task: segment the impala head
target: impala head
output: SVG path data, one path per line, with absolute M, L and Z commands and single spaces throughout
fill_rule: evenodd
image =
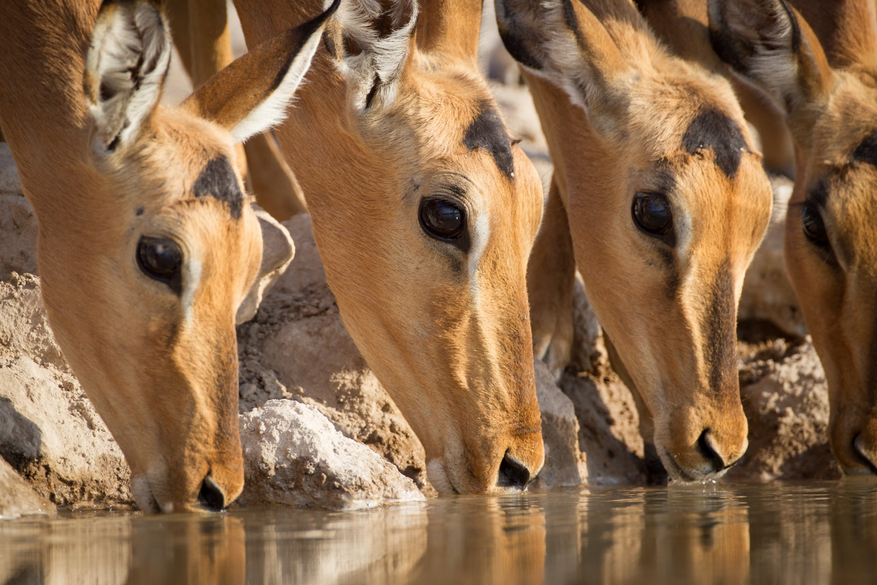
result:
M 710 5 L 710 25 L 714 48 L 738 73 L 767 90 L 783 108 L 797 148 L 796 182 L 787 217 L 785 251 L 788 270 L 816 348 L 825 369 L 830 391 L 830 438 L 833 451 L 847 474 L 877 474 L 877 244 L 877 43 L 877 23 L 874 2 L 846 3 L 849 28 L 839 28 L 833 41 L 837 48 L 833 61 L 843 66 L 831 67 L 822 46 L 806 22 L 783 0 L 749 0 L 730 3 L 713 1 Z
M 426 451 L 429 479 L 440 492 L 492 493 L 522 487 L 542 468 L 543 456 L 539 407 L 536 399 L 525 275 L 527 259 L 541 218 L 542 190 L 535 169 L 507 132 L 490 93 L 467 60 L 451 55 L 423 54 L 416 48 L 413 33 L 416 5 L 400 1 L 384 16 L 392 31 L 381 37 L 356 13 L 343 20 L 346 39 L 327 37 L 328 51 L 319 55 L 300 94 L 301 104 L 279 132 L 283 150 L 306 192 L 317 244 L 344 322 L 358 347 L 417 434 Z M 252 37 L 255 20 L 265 24 L 279 17 L 273 10 L 259 18 L 256 7 L 241 9 L 244 30 Z M 317 145 L 295 140 L 301 135 L 322 136 Z
M 767 227 L 771 208 L 771 190 L 728 83 L 666 54 L 653 39 L 632 4 L 624 2 L 586 2 L 594 11 L 578 0 L 535 3 L 507 0 L 496 5 L 500 31 L 508 50 L 524 67 L 547 133 L 559 184 L 566 193 L 566 205 L 577 263 L 583 277 L 589 299 L 629 375 L 654 418 L 656 448 L 671 477 L 686 480 L 714 477 L 736 461 L 747 448 L 747 425 L 740 402 L 736 361 L 736 309 L 746 268 Z
M 48 224 L 48 215 L 41 215 L 40 265 L 44 294 L 53 330 L 82 385 L 123 450 L 132 470 L 134 498 L 143 510 L 221 509 L 242 490 L 243 474 L 238 425 L 238 379 L 235 321 L 251 317 L 265 281 L 290 261 L 293 249 L 288 234 L 277 224 L 253 211 L 235 167 L 234 143 L 279 121 L 291 94 L 309 66 L 325 17 L 255 51 L 208 82 L 179 109 L 157 107 L 171 52 L 171 41 L 164 17 L 151 1 L 103 2 L 85 62 L 84 95 L 91 129 L 88 158 L 79 177 L 89 190 L 78 198 L 83 206 L 90 206 L 89 217 L 76 219 L 75 209 L 66 226 Z M 263 238 L 278 245 L 263 254 Z

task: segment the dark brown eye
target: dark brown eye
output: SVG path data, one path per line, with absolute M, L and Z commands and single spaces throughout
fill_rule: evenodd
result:
M 462 236 L 466 228 L 466 216 L 464 211 L 459 205 L 443 199 L 425 199 L 421 202 L 419 215 L 422 228 L 431 236 L 441 240 L 456 240 Z
M 181 294 L 181 275 L 183 259 L 182 251 L 179 245 L 171 239 L 165 238 L 144 236 L 139 239 L 137 250 L 137 263 L 141 270 L 149 277 L 155 280 L 166 284 L 177 294 Z
M 670 203 L 664 195 L 655 193 L 637 193 L 633 201 L 632 214 L 634 222 L 641 231 L 650 236 L 661 238 L 671 233 L 673 226 L 673 221 Z
M 812 243 L 822 248 L 829 247 L 830 243 L 822 217 L 817 207 L 809 203 L 805 203 L 802 209 L 802 226 L 804 234 Z

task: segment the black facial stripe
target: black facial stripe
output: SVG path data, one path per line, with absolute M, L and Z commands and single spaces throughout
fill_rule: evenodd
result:
M 857 147 L 854 152 L 852 157 L 854 161 L 867 163 L 877 168 L 877 132 L 874 132 L 864 139 Z
M 193 191 L 196 197 L 200 198 L 209 196 L 228 204 L 230 213 L 235 220 L 241 218 L 244 197 L 241 191 L 234 171 L 228 160 L 223 156 L 209 161 L 193 186 Z
M 704 352 L 708 367 L 710 388 L 716 392 L 722 394 L 736 390 L 737 368 L 734 293 L 733 280 L 728 259 L 722 262 L 716 275 L 716 279 L 711 289 L 710 299 L 702 328 L 703 334 Z
M 739 167 L 742 153 L 748 150 L 745 140 L 738 125 L 723 113 L 711 108 L 707 108 L 701 111 L 690 124 L 683 138 L 683 146 L 689 154 L 695 154 L 698 150 L 713 149 L 717 166 L 728 178 L 734 178 Z
M 666 268 L 667 273 L 666 284 L 666 295 L 669 300 L 675 299 L 680 285 L 680 279 L 678 266 L 674 252 L 670 249 L 664 248 L 659 248 L 659 253 Z
M 499 170 L 509 178 L 514 177 L 514 162 L 511 147 L 511 140 L 504 127 L 499 113 L 488 103 L 482 103 L 479 113 L 467 129 L 463 141 L 465 146 L 470 150 L 478 148 L 483 148 L 491 154 Z

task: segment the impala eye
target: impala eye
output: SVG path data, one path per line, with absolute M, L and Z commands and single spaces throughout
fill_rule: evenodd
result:
M 822 248 L 830 247 L 830 243 L 822 217 L 817 207 L 809 203 L 805 203 L 802 209 L 802 226 L 804 234 L 812 243 Z
M 180 246 L 172 240 L 167 238 L 143 236 L 139 240 L 137 248 L 137 262 L 140 269 L 149 277 L 155 280 L 166 284 L 177 294 L 181 293 L 182 285 L 181 270 L 182 272 L 183 255 Z
M 672 213 L 670 203 L 664 195 L 656 193 L 637 193 L 633 201 L 632 212 L 634 222 L 641 231 L 649 236 L 661 238 L 671 233 L 673 226 Z
M 440 240 L 457 240 L 464 234 L 466 227 L 466 215 L 464 209 L 457 204 L 443 199 L 424 199 L 421 203 L 419 213 L 421 226 L 429 235 Z

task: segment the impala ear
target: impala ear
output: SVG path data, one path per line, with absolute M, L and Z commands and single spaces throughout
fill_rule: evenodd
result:
M 166 20 L 156 4 L 149 0 L 106 0 L 101 6 L 86 59 L 83 87 L 88 106 L 95 125 L 95 149 L 102 154 L 114 151 L 132 142 L 145 121 L 155 109 L 168 68 L 172 51 L 172 44 Z
M 767 92 L 790 118 L 790 126 L 795 126 L 794 118 L 811 104 L 826 98 L 833 82 L 833 73 L 821 45 L 809 26 L 785 0 L 709 0 L 709 24 L 710 40 L 715 51 L 737 74 Z
M 294 244 L 290 235 L 286 228 L 279 223 L 264 210 L 253 203 L 253 208 L 261 228 L 263 249 L 261 262 L 258 274 L 247 295 L 239 306 L 236 315 L 236 324 L 241 324 L 248 321 L 254 317 L 267 291 L 286 270 L 294 256 Z
M 592 11 L 579 0 L 549 0 L 542 2 L 532 2 L 528 0 L 496 0 L 496 15 L 500 35 L 507 50 L 526 70 L 565 90 L 572 102 L 584 108 L 596 130 L 607 130 L 615 126 L 617 116 L 622 115 L 628 102 L 626 80 L 634 73 L 609 33 Z
M 303 79 L 318 48 L 323 31 L 329 19 L 339 7 L 341 0 L 334 0 L 327 10 L 312 20 L 263 43 L 248 53 L 237 59 L 202 85 L 183 103 L 184 107 L 228 130 L 237 142 L 242 142 L 277 125 L 285 119 L 287 108 L 293 98 L 293 94 Z
M 379 2 L 346 3 L 339 17 L 344 36 L 358 48 L 358 53 L 346 55 L 340 60 L 340 68 L 347 81 L 353 106 L 356 111 L 363 113 L 389 106 L 394 103 L 398 93 L 398 87 L 414 43 L 414 34 L 418 11 L 417 1 L 400 0 L 385 12 Z M 385 24 L 390 30 L 379 30 L 378 22 Z

